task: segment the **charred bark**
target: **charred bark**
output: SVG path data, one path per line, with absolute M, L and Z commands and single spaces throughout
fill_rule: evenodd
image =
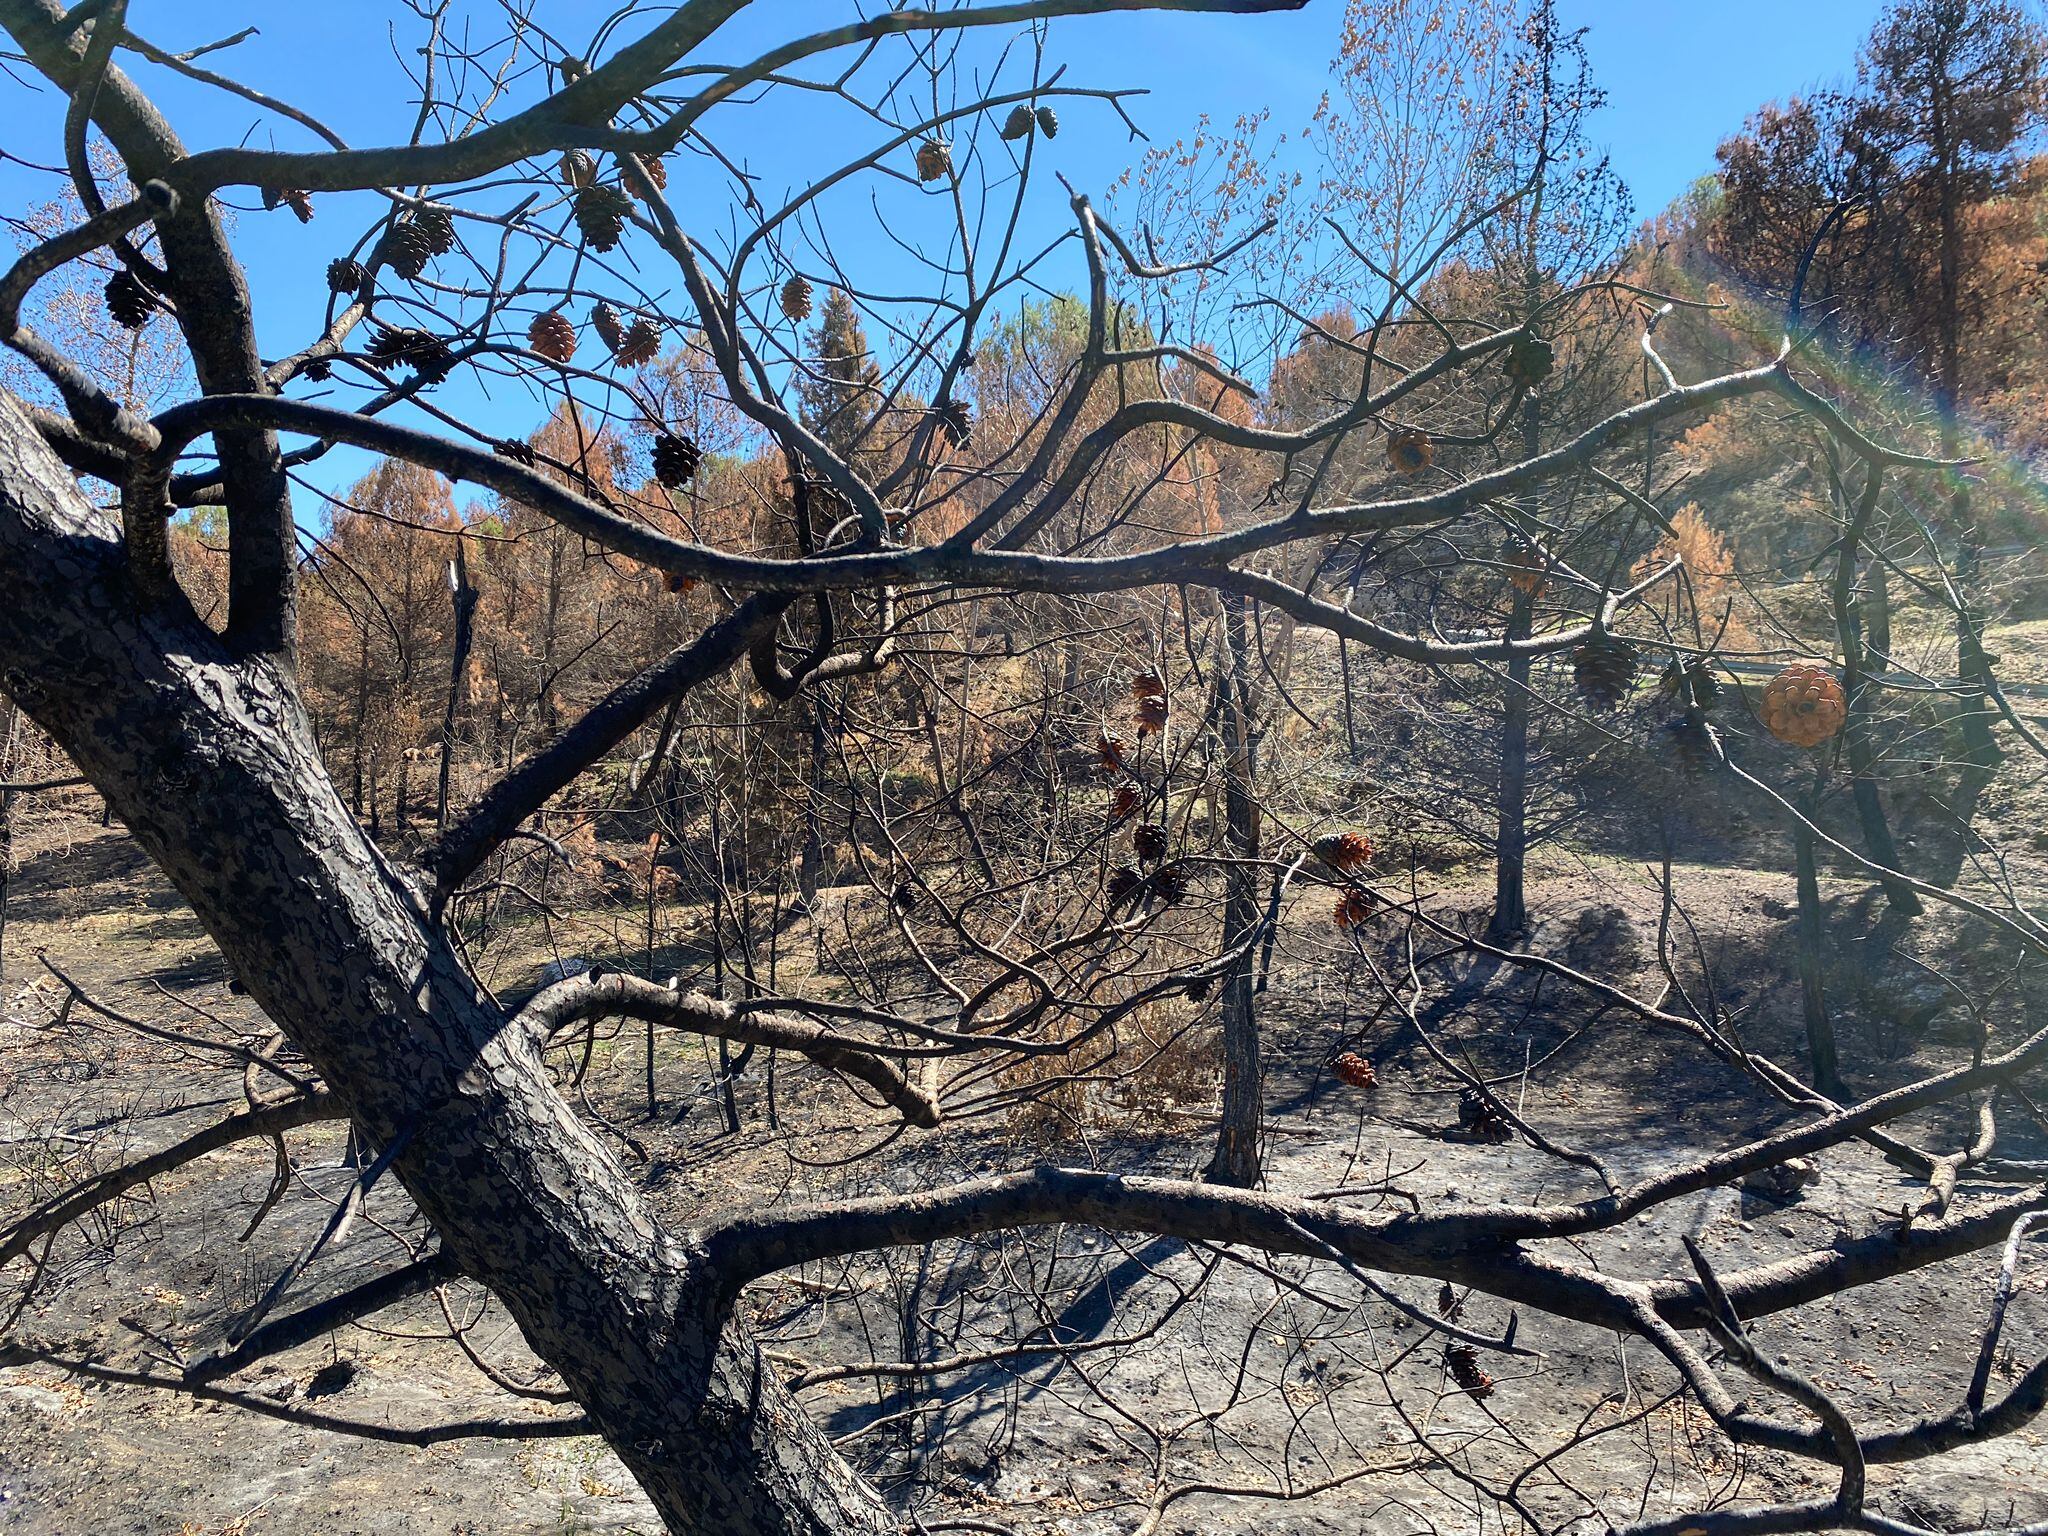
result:
M 673 1529 L 710 1532 L 864 1532 L 896 1529 L 885 1504 L 846 1465 L 761 1360 L 712 1274 L 656 1223 L 613 1158 L 558 1094 L 533 1040 L 507 1023 L 431 919 L 424 894 L 365 837 L 325 773 L 290 675 L 265 652 L 234 654 L 178 601 L 139 604 L 116 531 L 95 515 L 11 396 L 0 396 L 0 685 L 66 750 L 189 903 L 258 1004 L 289 1033 L 374 1147 L 404 1143 L 391 1167 L 458 1267 L 501 1298 L 534 1349 L 557 1369 Z

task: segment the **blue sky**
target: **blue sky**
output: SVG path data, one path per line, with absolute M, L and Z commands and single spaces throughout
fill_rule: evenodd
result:
M 1559 0 L 1567 24 L 1588 27 L 1592 65 L 1611 102 L 1592 127 L 1644 214 L 1661 208 L 1712 167 L 1714 146 L 1760 104 L 1844 74 L 1881 8 L 1871 0 Z M 1299 13 L 1260 17 L 1145 14 L 1080 18 L 1057 24 L 1052 52 L 1072 64 L 1065 83 L 1150 88 L 1132 113 L 1157 142 L 1172 142 L 1204 115 L 1224 124 L 1245 112 L 1270 107 L 1275 130 L 1297 135 L 1326 86 L 1344 0 L 1313 0 Z M 204 62 L 314 111 L 355 144 L 391 143 L 410 127 L 409 90 L 381 21 L 387 8 L 366 3 L 261 5 L 175 0 L 141 9 L 139 23 L 159 46 L 186 49 L 254 19 L 262 34 Z M 300 345 L 319 319 L 321 267 L 375 212 L 352 199 L 323 199 L 315 224 L 302 229 L 287 214 L 251 212 L 239 222 L 267 352 Z M 300 130 L 272 126 L 248 104 L 148 69 L 146 78 L 192 148 L 242 141 L 300 147 Z M 798 107 L 771 119 L 758 112 L 736 118 L 731 138 L 758 164 L 771 191 L 836 158 L 830 129 Z M 1075 105 L 1056 144 L 1041 146 L 1051 164 L 1086 192 L 1105 189 L 1137 151 L 1106 113 Z M 729 28 L 718 58 L 742 58 L 782 35 L 844 20 L 854 8 L 844 0 L 758 0 Z M 30 133 L 0 132 L 0 144 L 23 157 L 53 161 L 58 113 L 34 110 L 15 87 L 0 85 L 0 123 L 27 123 Z M 540 14 L 565 40 L 579 42 L 612 7 L 576 2 L 540 6 Z M 490 413 L 493 430 L 524 432 L 539 418 L 537 404 L 469 395 L 461 406 Z M 0 164 L 0 202 L 13 212 L 48 193 L 47 184 Z M 845 251 L 878 267 L 899 259 L 880 230 L 854 231 Z M 313 477 L 332 490 L 363 472 L 363 456 L 337 451 Z M 1036 192 L 1045 230 L 1065 220 L 1064 197 L 1049 178 Z M 698 205 L 683 182 L 679 208 L 722 226 L 725 210 Z

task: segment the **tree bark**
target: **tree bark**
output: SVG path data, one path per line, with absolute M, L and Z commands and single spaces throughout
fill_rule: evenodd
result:
M 1810 1066 L 1814 1087 L 1831 1098 L 1842 1101 L 1847 1095 L 1840 1078 L 1835 1036 L 1824 990 L 1824 955 L 1825 933 L 1817 879 L 1817 838 L 1808 823 L 1819 810 L 1810 798 L 1795 831 L 1797 884 L 1798 965 L 1802 992 L 1802 1013 L 1808 1039 Z
M 13 815 L 16 796 L 13 790 L 0 789 L 0 980 L 5 978 L 5 937 L 13 861 Z M 15 747 L 19 732 L 20 712 L 13 700 L 6 700 L 4 714 L 6 725 L 0 732 L 0 780 L 7 779 L 12 771 Z
M 1875 776 L 1875 754 L 1869 734 L 1871 703 L 1879 688 L 1866 674 L 1867 658 L 1864 634 L 1864 599 L 1858 596 L 1856 579 L 1861 545 L 1875 515 L 1881 480 L 1874 468 L 1858 504 L 1849 517 L 1837 559 L 1832 591 L 1834 614 L 1842 656 L 1845 697 L 1844 749 L 1852 778 L 1852 796 L 1869 856 L 1886 871 L 1900 871 L 1901 863 Z M 1910 885 L 1893 873 L 1878 877 L 1893 911 L 1908 916 L 1919 916 L 1924 908 Z
M 139 605 L 115 531 L 93 512 L 11 396 L 0 391 L 0 685 L 71 757 L 190 904 L 252 996 L 314 1064 L 372 1146 L 402 1144 L 392 1171 L 438 1233 L 450 1260 L 501 1298 L 535 1351 L 555 1366 L 674 1531 L 881 1533 L 897 1525 L 878 1495 L 850 1470 L 764 1364 L 708 1268 L 658 1226 L 609 1152 L 568 1110 L 532 1042 L 497 1009 L 431 920 L 421 893 L 364 836 L 324 772 L 290 676 L 265 652 L 235 655 L 178 600 Z
M 1220 1002 L 1222 1020 L 1223 1090 L 1218 1142 L 1204 1176 L 1207 1181 L 1248 1189 L 1260 1179 L 1264 1097 L 1251 939 L 1260 917 L 1255 868 L 1260 842 L 1258 809 L 1254 799 L 1256 750 L 1251 719 L 1249 641 L 1243 595 L 1224 592 L 1222 599 L 1227 657 L 1218 670 L 1219 711 L 1225 762 L 1225 819 L 1230 852 L 1222 940 L 1224 951 L 1241 950 L 1222 976 Z
M 1531 660 L 1518 656 L 1505 664 L 1506 686 L 1503 697 L 1503 719 L 1496 807 L 1495 897 L 1486 933 L 1489 942 L 1502 943 L 1517 939 L 1528 930 L 1525 888 L 1527 832 Z M 1528 638 L 1533 598 L 1517 592 L 1508 629 L 1510 638 Z
M 448 690 L 441 730 L 440 757 L 437 782 L 435 823 L 437 834 L 446 832 L 450 797 L 452 763 L 456 745 L 459 717 L 467 694 L 467 665 L 473 642 L 473 620 L 479 594 L 469 580 L 466 556 L 466 540 L 458 533 L 456 540 L 456 552 L 448 567 L 454 618 L 453 643 Z

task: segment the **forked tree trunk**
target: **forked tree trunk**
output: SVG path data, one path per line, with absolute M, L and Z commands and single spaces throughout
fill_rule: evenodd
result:
M 499 1296 L 537 1353 L 556 1367 L 674 1531 L 729 1532 L 893 1532 L 897 1524 L 875 1492 L 846 1465 L 765 1364 L 695 1255 L 658 1226 L 608 1151 L 569 1111 L 532 1043 L 511 1029 L 425 913 L 422 897 L 367 840 L 325 774 L 294 686 L 272 663 L 237 658 L 188 612 L 140 611 L 116 535 L 88 506 L 11 397 L 0 390 L 0 685 L 71 757 L 188 901 L 256 1001 L 314 1063 L 374 1148 L 405 1140 L 392 1168 L 460 1268 Z

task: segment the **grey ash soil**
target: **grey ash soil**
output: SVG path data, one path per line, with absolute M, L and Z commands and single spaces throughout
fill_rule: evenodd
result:
M 1160 1531 L 1516 1530 L 1522 1516 L 1491 1496 L 1582 1426 L 1599 1433 L 1515 1491 L 1530 1518 L 1596 1531 L 1603 1521 L 1824 1491 L 1828 1469 L 1779 1454 L 1730 1451 L 1646 1347 L 1581 1325 L 1523 1315 L 1517 1338 L 1537 1354 L 1485 1361 L 1498 1383 L 1482 1403 L 1446 1382 L 1441 1345 L 1346 1276 L 1075 1229 L 797 1274 L 753 1288 L 742 1301 L 789 1374 L 871 1359 L 932 1361 L 1030 1336 L 1105 1346 L 934 1371 L 915 1382 L 854 1376 L 805 1388 L 805 1399 L 858 1463 L 932 1522 L 965 1518 L 1032 1532 L 1127 1533 L 1144 1519 L 1156 1482 L 1331 1490 L 1299 1500 L 1191 1494 L 1165 1506 Z M 28 1536 L 644 1531 L 656 1523 L 614 1457 L 592 1437 L 402 1445 L 341 1436 L 213 1403 L 28 1364 L 0 1371 L 0 1531 Z M 44 1027 L 59 994 L 36 950 L 112 1005 L 204 1032 L 198 1008 L 254 1025 L 197 925 L 119 833 L 76 828 L 32 845 L 15 889 L 0 998 L 0 1222 L 77 1173 L 165 1143 L 236 1106 L 241 1082 L 183 1048 L 74 1016 L 61 1033 Z M 664 1215 L 839 1191 L 905 1188 L 1046 1160 L 1188 1174 L 1206 1157 L 1211 1093 L 1198 1034 L 1145 1081 L 1097 1091 L 1075 1120 L 1006 1114 L 896 1141 L 862 1161 L 876 1121 L 837 1085 L 782 1065 L 771 1126 L 758 1063 L 739 1089 L 743 1130 L 726 1134 L 696 1044 L 663 1047 L 660 1113 L 645 1113 L 637 1034 L 599 1051 L 590 1096 Z M 1424 1204 L 1581 1194 L 1588 1177 L 1529 1147 L 1446 1143 L 1456 1097 L 1407 1024 L 1373 1012 L 1377 993 L 1309 894 L 1284 933 L 1266 997 L 1274 1189 L 1304 1193 L 1385 1180 Z M 69 1234 L 22 1332 L 130 1372 L 205 1350 L 309 1240 L 351 1178 L 338 1125 L 294 1133 L 295 1184 L 280 1208 L 243 1243 L 274 1166 L 264 1143 L 222 1152 L 119 1207 L 118 1225 Z M 1458 963 L 1424 999 L 1437 1038 L 1496 1076 L 1543 1130 L 1635 1176 L 1790 1120 L 1691 1045 L 1531 988 L 1521 975 Z M 1972 1362 L 1997 1258 L 1980 1253 L 1757 1325 L 1767 1346 L 1835 1392 L 1864 1429 L 1897 1426 L 1959 1399 Z M 481 1418 L 544 1425 L 575 1411 L 493 1388 L 450 1342 L 430 1296 L 256 1366 L 229 1385 L 295 1408 L 403 1430 Z M 1920 1192 L 1901 1171 L 1861 1147 L 1822 1156 L 1819 1182 L 1794 1201 L 1716 1188 L 1575 1247 L 1620 1276 L 1677 1275 L 1688 1233 L 1724 1268 L 1821 1246 L 1895 1218 Z M 1874 946 L 1875 909 L 1862 886 L 1829 885 L 1844 1060 L 1861 1093 L 1967 1059 L 1970 1028 L 1940 982 Z M 1717 866 L 1678 871 L 1688 917 L 1751 1046 L 1797 1062 L 1787 877 Z M 1655 993 L 1656 887 L 1641 865 L 1551 865 L 1532 889 L 1533 947 Z M 1924 1466 L 1873 1468 L 1873 1495 L 1886 1512 L 1944 1529 L 2048 1518 L 2048 1421 Z M 421 1234 L 400 1196 L 381 1191 L 341 1249 L 320 1258 L 283 1304 L 288 1311 L 392 1266 Z M 2010 1040 L 2035 988 L 2001 946 L 1935 915 L 1896 939 L 1896 950 L 1958 957 L 1975 982 L 2014 976 L 1990 1017 L 1995 1039 Z M 2029 1245 L 1992 1392 L 2048 1344 L 2048 1255 Z M 537 1373 L 502 1313 L 458 1286 L 447 1293 L 481 1354 L 521 1382 Z M 1374 1060 L 1382 1086 L 1358 1092 L 1323 1069 L 1346 1046 Z M 1911 1121 L 1914 1139 L 1946 1148 L 1968 1139 L 1965 1110 Z M 2016 1114 L 2003 1120 L 2005 1156 L 2041 1158 L 2041 1140 Z M 1475 1295 L 1462 1319 L 1482 1331 L 1506 1324 L 1501 1304 Z M 1475 887 L 1439 880 L 1436 911 L 1455 914 Z M 1422 1281 L 1387 1279 L 1411 1303 L 1434 1304 Z

